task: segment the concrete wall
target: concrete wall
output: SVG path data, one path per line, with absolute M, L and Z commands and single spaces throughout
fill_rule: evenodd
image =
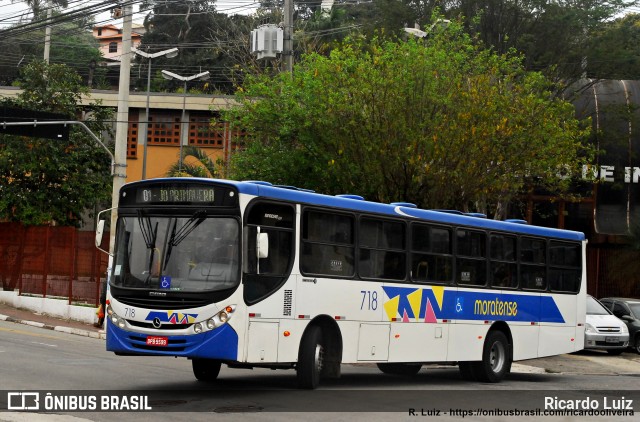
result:
M 69 305 L 67 300 L 63 300 L 25 296 L 21 296 L 15 291 L 8 291 L 0 290 L 0 302 L 16 308 L 25 309 L 50 316 L 69 320 L 73 320 L 89 324 L 97 323 L 96 308 L 83 306 Z

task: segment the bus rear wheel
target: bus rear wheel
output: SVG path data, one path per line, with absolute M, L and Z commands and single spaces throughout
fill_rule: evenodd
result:
M 473 372 L 476 379 L 483 382 L 494 383 L 500 382 L 510 370 L 511 366 L 511 357 L 509 343 L 505 334 L 500 331 L 490 331 L 487 335 L 483 348 L 482 361 L 473 363 Z
M 415 363 L 377 363 L 377 366 L 382 373 L 394 375 L 412 376 L 418 373 L 423 365 Z
M 192 359 L 192 366 L 193 372 L 197 380 L 204 382 L 212 382 L 216 380 L 219 374 L 221 367 L 221 362 L 217 360 L 207 359 Z
M 324 363 L 324 357 L 325 349 L 322 342 L 322 330 L 317 326 L 310 326 L 303 338 L 300 347 L 297 365 L 296 364 L 297 378 L 297 383 L 299 388 L 310 389 L 315 389 L 319 385 Z

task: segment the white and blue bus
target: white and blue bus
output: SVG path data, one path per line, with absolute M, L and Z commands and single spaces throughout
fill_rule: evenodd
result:
M 419 209 L 408 203 L 385 204 L 366 201 L 355 195 L 328 196 L 288 186 L 275 186 L 265 182 L 183 178 L 143 180 L 124 185 L 120 192 L 114 256 L 110 277 L 107 311 L 107 349 L 119 355 L 176 356 L 190 358 L 196 379 L 209 382 L 217 379 L 222 363 L 232 367 L 295 368 L 300 388 L 316 388 L 322 378 L 338 378 L 342 363 L 375 363 L 383 373 L 415 375 L 426 362 L 458 363 L 462 378 L 497 383 L 509 372 L 513 361 L 574 352 L 583 349 L 586 298 L 585 235 L 577 232 L 531 226 L 521 221 L 495 221 L 475 214 Z

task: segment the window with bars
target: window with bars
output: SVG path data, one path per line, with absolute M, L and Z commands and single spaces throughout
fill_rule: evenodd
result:
M 147 145 L 180 145 L 180 113 L 158 113 L 154 114 L 150 113 L 147 134 Z
M 191 113 L 189 120 L 188 144 L 193 146 L 223 148 L 227 131 L 227 124 L 220 122 L 211 124 L 211 115 L 207 114 L 201 114 Z
M 138 141 L 139 119 L 137 113 L 129 113 L 129 120 L 127 142 L 127 158 L 137 158 L 137 145 Z

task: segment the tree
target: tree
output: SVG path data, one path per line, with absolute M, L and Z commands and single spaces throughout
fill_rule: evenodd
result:
M 65 22 L 57 24 L 52 31 L 52 42 L 50 54 L 50 63 L 65 64 L 83 77 L 83 81 L 88 84 L 90 77 L 90 72 L 93 71 L 93 80 L 97 81 L 106 74 L 106 70 L 94 65 L 102 61 L 102 57 L 97 40 L 92 36 L 91 32 L 84 30 L 86 23 Z M 16 35 L 11 34 L 13 28 L 8 28 L 6 36 L 0 38 L 0 48 L 4 53 L 0 58 L 0 85 L 11 85 L 18 77 L 20 68 L 33 60 L 39 60 L 43 58 L 45 32 L 43 28 L 27 32 L 21 32 Z
M 184 146 L 182 149 L 182 166 L 179 161 L 171 165 L 171 166 L 167 174 L 168 177 L 196 177 L 215 178 L 220 176 L 219 172 L 210 156 L 209 156 L 200 148 L 192 146 Z
M 31 10 L 33 14 L 33 20 L 36 20 L 45 16 L 47 8 L 47 1 L 39 0 L 11 0 L 12 4 L 13 3 L 21 2 L 26 4 Z M 56 7 L 64 8 L 68 7 L 68 0 L 54 0 L 50 2 Z
M 640 74 L 640 14 L 630 14 L 609 23 L 595 31 L 590 40 L 590 48 L 586 57 L 586 72 L 588 77 L 599 79 L 625 79 L 632 80 L 637 79 Z
M 497 54 L 474 44 L 458 22 L 453 22 L 445 31 L 436 33 L 426 42 L 352 39 L 330 52 L 329 58 L 314 53 L 303 57 L 292 75 L 284 74 L 273 80 L 262 77 L 252 78 L 237 95 L 240 105 L 226 113 L 226 119 L 251 134 L 245 150 L 234 155 L 231 168 L 231 178 L 258 179 L 308 188 L 328 193 L 358 193 L 370 199 L 384 202 L 407 201 L 429 208 L 452 208 L 502 214 L 506 203 L 532 182 L 561 193 L 570 181 L 557 175 L 568 167 L 578 170 L 582 161 L 591 159 L 591 151 L 582 142 L 587 132 L 574 117 L 573 105 L 550 96 L 551 84 L 539 73 L 525 72 L 519 56 Z
M 52 223 L 75 226 L 81 225 L 81 215 L 98 202 L 106 200 L 110 197 L 110 159 L 101 147 L 91 137 L 75 125 L 68 141 L 60 141 L 5 135 L 0 136 L 0 218 L 29 225 Z M 96 104 L 83 108 L 80 103 L 81 94 L 88 94 L 88 89 L 82 85 L 80 77 L 66 66 L 54 64 L 49 65 L 42 61 L 35 61 L 22 69 L 19 85 L 23 90 L 14 102 L 4 100 L 5 104 L 29 109 L 63 114 L 74 120 L 83 113 L 86 117 L 85 123 L 96 135 L 108 131 L 107 119 L 111 116 L 111 111 Z

